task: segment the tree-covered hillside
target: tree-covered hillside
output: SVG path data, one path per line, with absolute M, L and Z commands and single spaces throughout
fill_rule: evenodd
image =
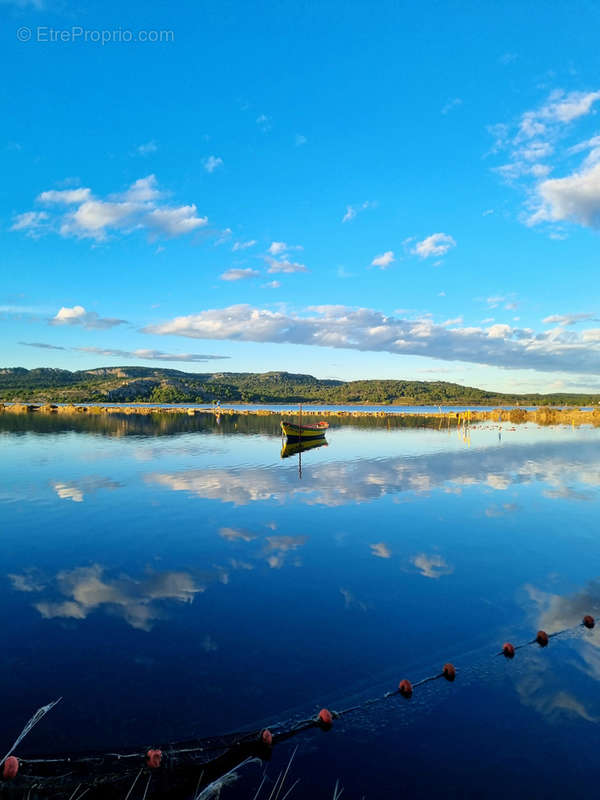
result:
M 291 403 L 430 405 L 441 404 L 492 405 L 508 404 L 535 405 L 588 405 L 600 402 L 600 395 L 550 394 L 519 395 L 496 393 L 439 381 L 372 380 L 350 381 L 322 380 L 306 375 L 283 372 L 253 373 L 188 373 L 176 370 L 139 367 L 112 367 L 71 372 L 67 370 L 43 368 L 29 370 L 22 368 L 0 369 L 0 401 L 43 402 L 128 402 L 209 403 L 217 400 L 223 403 Z

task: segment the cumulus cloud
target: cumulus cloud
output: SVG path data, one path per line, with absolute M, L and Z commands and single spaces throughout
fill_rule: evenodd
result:
M 284 242 L 273 241 L 269 247 L 268 251 L 272 256 L 278 255 L 284 252 L 288 249 L 288 245 Z
M 375 257 L 371 262 L 371 266 L 375 266 L 381 269 L 385 269 L 389 267 L 395 260 L 394 253 L 393 251 L 387 251 L 381 255 Z
M 220 278 L 224 281 L 231 281 L 229 282 L 255 278 L 261 274 L 258 271 L 250 268 L 232 268 L 221 274 Z
M 268 273 L 289 273 L 308 272 L 307 268 L 304 264 L 297 262 L 293 262 L 286 258 L 280 260 L 267 256 L 266 260 L 269 265 Z
M 300 344 L 365 351 L 377 351 L 424 356 L 452 361 L 460 361 L 512 368 L 585 373 L 597 373 L 600 369 L 600 343 L 589 337 L 561 327 L 537 333 L 530 329 L 505 326 L 448 328 L 433 322 L 430 318 L 410 319 L 388 315 L 369 309 L 354 309 L 342 306 L 322 306 L 311 309 L 304 315 L 256 308 L 243 304 L 179 317 L 144 329 L 145 333 L 186 336 L 191 338 Z
M 36 202 L 46 207 L 46 211 L 31 211 L 20 214 L 14 218 L 11 230 L 22 231 L 29 235 L 39 236 L 43 233 L 55 232 L 64 237 L 88 238 L 103 241 L 111 234 L 127 234 L 137 230 L 145 230 L 151 234 L 172 237 L 188 234 L 206 225 L 209 219 L 198 215 L 196 205 L 171 206 L 165 203 L 164 193 L 160 191 L 154 174 L 136 181 L 125 191 L 102 198 L 95 196 L 90 188 L 82 188 L 44 191 L 37 197 Z
M 528 211 L 523 218 L 529 226 L 544 223 L 570 222 L 592 228 L 600 228 L 600 137 L 596 136 L 565 148 L 563 142 L 570 133 L 575 121 L 591 113 L 600 97 L 600 91 L 566 93 L 560 90 L 552 93 L 546 102 L 536 109 L 524 112 L 515 125 L 494 125 L 491 130 L 495 138 L 494 152 L 505 151 L 509 154 L 508 162 L 494 169 L 508 181 L 523 180 Z M 553 155 L 559 164 L 569 157 L 589 150 L 580 166 L 563 177 L 548 178 L 553 166 L 547 162 Z
M 211 155 L 203 160 L 203 165 L 205 170 L 210 173 L 214 172 L 218 168 L 224 164 L 223 159 L 212 155 Z
M 113 318 L 103 318 L 99 316 L 97 312 L 89 312 L 82 306 L 77 305 L 73 307 L 61 307 L 55 316 L 50 322 L 54 325 L 80 325 L 85 328 L 94 329 L 105 329 L 117 326 L 121 324 L 126 324 L 125 320 Z
M 537 191 L 540 204 L 539 208 L 528 217 L 528 224 L 534 225 L 540 222 L 548 221 L 552 222 L 571 221 L 587 227 L 600 228 L 600 162 L 593 166 L 565 177 L 545 180 L 537 187 Z
M 281 287 L 281 283 L 277 280 L 273 280 L 261 285 L 261 288 L 274 289 L 280 288 Z
M 232 247 L 232 251 L 238 251 L 247 249 L 252 247 L 257 244 L 256 240 L 250 240 L 245 242 L 235 242 Z
M 444 233 L 434 233 L 416 244 L 412 252 L 422 258 L 428 258 L 434 256 L 443 256 L 452 248 L 456 246 L 456 243 L 452 236 Z

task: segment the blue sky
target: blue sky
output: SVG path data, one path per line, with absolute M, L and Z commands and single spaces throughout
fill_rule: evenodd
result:
M 0 92 L 4 112 L 0 144 L 2 168 L 0 321 L 2 366 L 86 368 L 138 364 L 203 372 L 287 370 L 325 377 L 441 379 L 509 391 L 600 390 L 600 325 L 598 264 L 600 216 L 600 57 L 596 42 L 600 9 L 595 3 L 457 3 L 453 2 L 191 3 L 72 3 L 65 0 L 0 0 L 5 77 Z

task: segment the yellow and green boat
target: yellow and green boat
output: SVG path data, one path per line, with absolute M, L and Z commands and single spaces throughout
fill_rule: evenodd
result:
M 330 425 L 324 420 L 315 424 L 305 425 L 286 421 L 282 421 L 281 424 L 282 431 L 288 442 L 306 442 L 320 439 L 324 439 L 326 431 Z

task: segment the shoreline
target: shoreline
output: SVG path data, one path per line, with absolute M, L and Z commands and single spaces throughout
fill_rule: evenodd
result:
M 341 409 L 315 410 L 303 406 L 302 416 L 330 418 L 366 418 L 388 419 L 418 418 L 445 421 L 449 426 L 488 421 L 516 424 L 530 422 L 545 425 L 575 425 L 590 424 L 600 427 L 600 408 L 585 411 L 575 407 L 562 408 L 552 407 L 542 407 L 535 409 L 513 408 L 499 408 L 478 411 L 476 405 L 468 410 L 459 411 L 389 412 L 382 410 L 373 411 L 361 410 L 359 405 L 355 410 L 348 411 Z M 50 404 L 0 403 L 0 413 L 93 415 L 106 414 L 142 415 L 173 414 L 224 416 L 255 416 L 296 417 L 299 413 L 296 409 L 277 410 L 266 408 L 252 408 L 242 409 L 223 407 L 194 407 L 185 405 L 165 407 L 141 404 L 122 405 L 68 404 L 64 405 Z

